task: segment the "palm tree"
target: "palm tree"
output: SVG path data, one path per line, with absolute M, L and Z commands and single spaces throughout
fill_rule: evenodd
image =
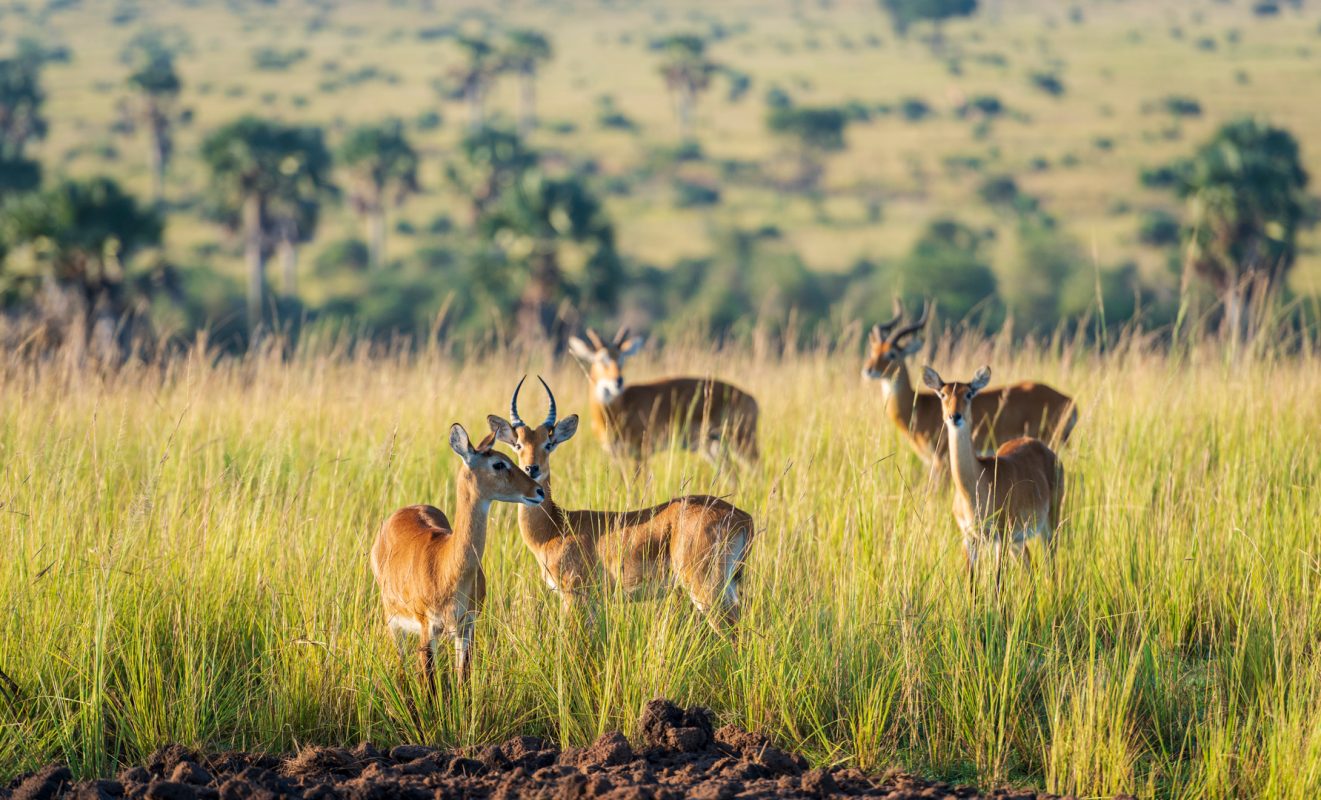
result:
M 1308 218 L 1307 175 L 1301 161 L 1298 143 L 1290 133 L 1251 118 L 1228 122 L 1189 159 L 1175 166 L 1180 178 L 1176 191 L 1188 202 L 1190 215 L 1186 260 L 1187 270 L 1209 281 L 1221 298 L 1224 310 L 1222 331 L 1236 344 L 1253 334 L 1251 314 L 1281 283 L 1296 259 L 1298 231 L 1310 223 Z
M 274 237 L 271 209 L 273 205 L 287 208 L 293 202 L 313 201 L 329 187 L 330 156 L 319 129 L 288 126 L 246 115 L 211 133 L 202 144 L 202 156 L 210 171 L 212 200 L 220 207 L 224 219 L 242 231 L 248 275 L 247 287 L 249 327 L 255 332 L 261 323 L 264 305 L 266 256 Z
M 398 205 L 419 189 L 417 177 L 418 155 L 407 139 L 399 122 L 391 121 L 383 124 L 359 127 L 350 132 L 341 147 L 340 160 L 350 171 L 353 181 L 350 190 L 350 200 L 356 212 L 364 216 L 367 222 L 370 264 L 373 269 L 381 267 L 385 258 L 386 222 L 387 205 Z
M 486 211 L 477 227 L 485 239 L 498 245 L 501 257 L 485 277 L 502 283 L 523 284 L 518 299 L 517 324 L 525 341 L 540 341 L 549 335 L 559 338 L 554 328 L 555 304 L 566 298 L 580 307 L 610 303 L 617 289 L 620 272 L 613 226 L 596 196 L 576 177 L 550 178 L 537 166 L 523 171 L 501 196 L 499 203 Z M 564 250 L 570 247 L 577 252 L 575 272 L 566 272 Z
M 40 183 L 41 174 L 40 163 L 25 156 L 28 145 L 43 138 L 47 131 L 47 124 L 42 111 L 45 95 L 40 86 L 39 73 L 39 62 L 22 58 L 0 59 L 0 200 L 7 195 L 29 191 Z
M 544 34 L 530 29 L 516 29 L 507 34 L 503 55 L 505 67 L 518 75 L 520 80 L 519 134 L 527 136 L 536 125 L 536 79 L 539 68 L 553 56 L 552 47 Z
M 538 162 L 537 154 L 526 147 L 520 137 L 513 132 L 497 128 L 483 128 L 464 137 L 459 148 L 461 157 L 446 164 L 446 177 L 450 184 L 470 202 L 472 223 L 476 225 L 486 209 L 498 202 L 504 191 L 520 176 Z
M 113 346 L 119 323 L 128 315 L 142 306 L 157 288 L 170 288 L 167 274 L 165 282 L 129 274 L 128 265 L 135 252 L 160 245 L 163 223 L 157 211 L 141 205 L 110 178 L 96 178 L 77 181 L 65 180 L 43 190 L 27 193 L 10 201 L 0 217 L 0 239 L 14 246 L 31 246 L 37 263 L 44 268 L 37 280 L 75 301 L 69 306 L 85 316 L 89 335 L 95 335 L 103 344 Z
M 150 140 L 150 167 L 152 176 L 153 198 L 158 205 L 163 200 L 165 175 L 173 148 L 172 129 L 178 115 L 176 104 L 182 85 L 174 66 L 173 51 L 145 39 L 129 49 L 126 55 L 133 67 L 127 83 L 138 94 L 138 106 L 134 115 L 147 130 Z
M 453 68 L 451 72 L 468 107 L 470 130 L 480 130 L 485 124 L 485 98 L 491 82 L 500 71 L 500 61 L 494 48 L 486 40 L 467 36 L 459 36 L 456 41 L 464 57 L 463 63 Z
M 718 66 L 705 56 L 706 43 L 700 36 L 686 34 L 679 34 L 663 39 L 660 45 L 666 55 L 659 70 L 674 98 L 676 114 L 682 139 L 689 142 L 692 138 L 692 112 L 698 98 L 709 86 L 713 74 Z

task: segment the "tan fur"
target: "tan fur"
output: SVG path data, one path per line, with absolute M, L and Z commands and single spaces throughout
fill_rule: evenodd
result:
M 972 384 L 943 382 L 929 367 L 925 378 L 940 399 L 943 419 L 951 440 L 949 455 L 954 489 L 953 511 L 962 532 L 971 581 L 981 545 L 989 543 L 996 549 L 998 567 L 1001 546 L 1008 546 L 1016 556 L 1027 557 L 1025 546 L 1030 537 L 1041 537 L 1049 553 L 1053 551 L 1054 535 L 1059 523 L 1064 487 L 1064 474 L 1058 458 L 1047 444 L 1036 438 L 1020 437 L 1003 444 L 993 456 L 978 455 L 975 451 L 968 420 L 974 412 L 976 394 L 989 378 L 989 370 L 984 368 Z
M 585 600 L 595 586 L 619 590 L 632 599 L 650 599 L 676 586 L 682 587 L 715 628 L 727 630 L 738 620 L 738 588 L 754 529 L 751 515 L 719 498 L 700 495 L 680 497 L 646 509 L 627 511 L 566 510 L 554 502 L 550 484 L 549 454 L 577 430 L 576 414 L 557 423 L 515 427 L 499 417 L 490 417 L 493 432 L 513 447 L 524 470 L 538 478 L 548 497 L 541 506 L 519 508 L 521 537 L 538 562 L 543 578 L 560 596 L 567 609 Z
M 611 342 L 606 342 L 589 329 L 590 344 L 580 339 L 571 340 L 574 354 L 588 365 L 592 387 L 589 408 L 593 432 L 609 452 L 637 459 L 644 458 L 673 439 L 683 448 L 717 459 L 723 446 L 742 461 L 755 462 L 759 459 L 757 432 L 759 409 L 754 397 L 733 385 L 710 378 L 678 377 L 625 385 L 622 374 L 622 363 L 641 343 L 636 339 L 628 339 L 624 330 Z M 603 385 L 614 388 L 617 394 L 603 399 L 598 392 Z
M 491 450 L 493 435 L 471 449 L 465 432 L 461 440 L 469 453 L 456 478 L 457 502 L 453 526 L 443 512 L 430 505 L 414 505 L 399 509 L 384 522 L 371 549 L 371 565 L 381 596 L 387 624 L 398 634 L 402 631 L 418 633 L 421 640 L 418 655 L 424 679 L 434 688 L 433 641 L 442 633 L 454 640 L 458 681 L 466 680 L 471 667 L 473 627 L 485 599 L 486 585 L 482 564 L 490 502 L 538 503 L 544 492 L 505 455 Z
M 1024 382 L 1016 384 L 987 388 L 975 396 L 972 408 L 972 441 L 977 452 L 984 452 L 1015 438 L 1025 436 L 1036 437 L 1058 447 L 1067 441 L 1078 419 L 1077 405 L 1072 398 L 1045 384 Z M 937 476 L 945 472 L 948 451 L 940 399 L 932 392 L 914 390 L 905 360 L 922 344 L 902 346 L 878 336 L 873 331 L 863 369 L 864 378 L 883 382 L 886 387 L 885 412 L 914 450 Z

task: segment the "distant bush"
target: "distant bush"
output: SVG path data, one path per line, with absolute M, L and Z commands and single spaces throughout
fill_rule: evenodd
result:
M 907 120 L 911 122 L 915 122 L 923 120 L 931 116 L 933 112 L 931 108 L 925 101 L 920 98 L 914 97 L 908 97 L 900 101 L 899 109 L 902 116 Z
M 1164 210 L 1153 210 L 1144 214 L 1139 221 L 1138 239 L 1143 244 L 1155 247 L 1163 247 L 1173 245 L 1179 242 L 1181 234 L 1181 224 L 1176 216 Z
M 1173 116 L 1180 117 L 1197 117 L 1202 115 L 1202 106 L 1196 98 L 1178 95 L 1170 95 L 1160 100 L 1160 107 L 1166 112 Z
M 444 235 L 450 233 L 454 228 L 454 224 L 452 218 L 447 214 L 442 213 L 435 216 L 427 225 L 427 232 L 434 235 Z
M 1269 17 L 1278 15 L 1280 12 L 1280 7 L 1276 0 L 1260 0 L 1252 6 L 1252 10 L 1255 15 L 1261 17 Z
M 1034 87 L 1047 94 L 1055 97 L 1062 96 L 1065 92 L 1064 84 L 1058 76 L 1052 73 L 1044 72 L 1035 72 L 1030 77 L 1030 82 Z
M 330 276 L 345 270 L 360 272 L 366 271 L 370 262 L 369 247 L 359 238 L 347 238 L 330 243 L 314 259 L 314 272 L 320 276 Z
M 1181 180 L 1180 173 L 1173 166 L 1166 165 L 1152 168 L 1143 168 L 1139 174 L 1140 183 L 1146 188 L 1169 188 L 1177 185 Z
M 720 191 L 715 187 L 690 181 L 676 180 L 674 184 L 675 196 L 674 205 L 678 208 L 692 208 L 713 206 L 719 204 L 721 197 Z
M 443 120 L 441 114 L 434 110 L 428 110 L 420 113 L 414 118 L 413 125 L 419 131 L 431 131 L 440 128 Z
M 287 70 L 307 57 L 307 50 L 303 48 L 280 49 L 266 46 L 256 48 L 252 52 L 252 62 L 255 69 L 263 71 L 282 71 Z
M 998 117 L 1005 113 L 1006 108 L 1000 99 L 994 95 L 985 94 L 970 97 L 960 108 L 960 116 L 966 117 L 977 116 L 988 119 Z
M 777 86 L 773 86 L 765 92 L 764 101 L 767 106 L 773 109 L 780 108 L 787 108 L 792 106 L 792 99 L 788 93 L 782 88 Z

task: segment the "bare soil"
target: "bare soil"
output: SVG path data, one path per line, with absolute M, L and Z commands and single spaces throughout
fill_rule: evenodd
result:
M 282 798 L 366 800 L 444 800 L 462 798 L 573 800 L 577 798 L 608 798 L 612 800 L 732 800 L 736 798 L 995 798 L 1019 800 L 1049 796 L 1003 788 L 986 794 L 896 772 L 870 776 L 855 768 L 810 769 L 803 757 L 778 749 L 766 737 L 731 726 L 713 729 L 711 713 L 700 706 L 684 710 L 663 699 L 647 704 L 640 725 L 643 744 L 637 749 L 619 732 L 608 733 L 587 747 L 562 750 L 539 738 L 521 737 L 482 748 L 456 752 L 406 744 L 383 751 L 366 742 L 355 747 L 310 747 L 286 756 L 237 752 L 202 755 L 175 744 L 156 751 L 145 764 L 124 769 L 112 780 L 74 781 L 66 766 L 52 765 L 0 787 L 0 800 L 42 800 L 65 797 L 108 800 L 271 800 Z

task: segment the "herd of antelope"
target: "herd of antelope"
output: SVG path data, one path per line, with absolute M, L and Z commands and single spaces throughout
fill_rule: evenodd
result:
M 434 644 L 442 634 L 454 641 L 456 678 L 463 683 L 471 669 L 474 626 L 487 592 L 482 565 L 491 502 L 517 503 L 519 531 L 543 578 L 567 610 L 582 608 L 590 615 L 596 590 L 609 587 L 632 599 L 647 599 L 679 587 L 716 630 L 734 637 L 739 616 L 739 590 L 755 527 L 751 514 L 715 496 L 687 495 L 636 511 L 568 510 L 558 505 L 551 488 L 550 454 L 577 434 L 579 416 L 559 417 L 553 390 L 539 378 L 550 409 L 541 424 L 529 425 L 518 412 L 524 377 L 512 392 L 508 418 L 488 416 L 489 434 L 475 446 L 461 424 L 451 426 L 450 445 L 460 460 L 453 522 L 433 505 L 414 505 L 397 510 L 382 525 L 371 550 L 371 564 L 391 631 L 419 636 L 418 656 L 425 682 L 435 689 Z M 952 485 L 953 513 L 961 531 L 971 591 L 981 548 L 991 546 L 998 570 L 1002 549 L 1028 564 L 1027 540 L 1039 536 L 1048 557 L 1053 553 L 1064 488 L 1063 469 L 1052 447 L 1066 442 L 1078 418 L 1074 400 L 1050 387 L 1028 382 L 989 388 L 990 367 L 982 367 L 969 382 L 947 382 L 929 366 L 922 371 L 927 393 L 913 388 L 906 360 L 920 350 L 931 304 L 907 326 L 898 302 L 894 319 L 871 328 L 863 377 L 880 383 L 887 415 L 930 468 L 932 479 Z M 589 328 L 586 339 L 570 338 L 570 352 L 585 365 L 592 385 L 589 406 L 593 431 L 608 453 L 631 457 L 637 469 L 654 449 L 672 442 L 716 461 L 727 454 L 744 463 L 756 463 L 758 404 L 751 395 L 721 380 L 680 377 L 626 385 L 621 366 L 641 348 L 642 340 L 623 329 L 609 342 Z M 512 448 L 515 459 L 495 449 L 498 442 Z

